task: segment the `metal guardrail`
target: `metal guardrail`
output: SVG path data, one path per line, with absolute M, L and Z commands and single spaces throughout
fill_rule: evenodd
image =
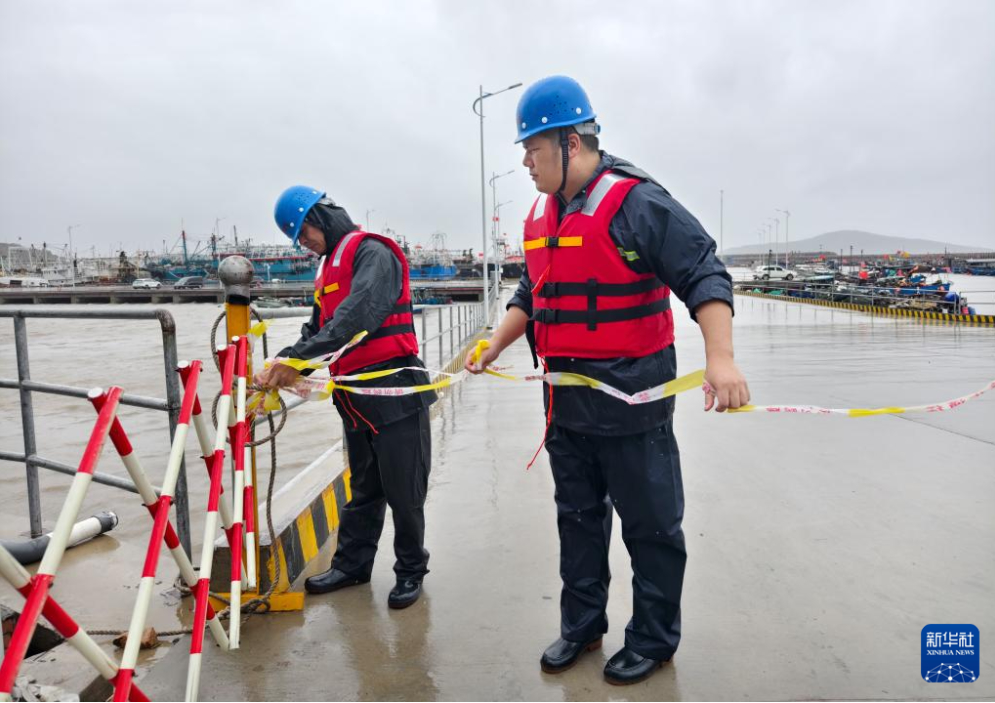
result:
M 447 337 L 450 360 L 457 350 L 461 349 L 466 341 L 482 328 L 484 316 L 482 304 L 452 304 L 448 305 L 431 305 L 421 306 L 421 333 L 419 342 L 421 358 L 427 366 L 432 367 L 428 360 L 429 342 L 438 341 L 438 368 L 443 368 L 446 364 L 444 353 L 445 341 Z M 439 333 L 428 337 L 427 330 L 428 318 L 433 315 L 437 315 Z M 445 314 L 448 309 L 448 326 L 445 326 Z
M 13 318 L 18 379 L 0 378 L 0 388 L 19 390 L 24 453 L 0 451 L 0 459 L 25 464 L 31 537 L 42 535 L 42 521 L 38 467 L 73 476 L 77 468 L 38 455 L 37 450 L 32 394 L 41 393 L 86 398 L 89 389 L 31 380 L 26 318 L 65 319 L 158 320 L 161 329 L 166 391 L 166 399 L 128 394 L 121 395 L 120 404 L 168 412 L 170 442 L 175 434 L 181 402 L 179 380 L 177 374 L 176 326 L 172 316 L 167 310 L 98 310 L 74 309 L 69 311 L 58 309 L 0 307 L 0 318 Z M 184 550 L 190 555 L 190 525 L 185 467 L 181 464 L 174 500 L 177 511 L 177 532 Z M 131 481 L 95 471 L 92 481 L 135 493 L 139 492 Z
M 484 303 L 453 303 L 446 305 L 421 305 L 421 333 L 419 341 L 421 358 L 429 368 L 433 367 L 428 357 L 430 342 L 437 342 L 438 348 L 437 369 L 444 369 L 468 340 L 482 330 L 486 318 L 483 307 Z M 500 297 L 500 280 L 495 280 L 487 297 L 492 308 L 498 305 Z M 427 331 L 428 318 L 436 314 L 438 322 L 438 332 L 429 337 Z M 448 335 L 448 357 L 444 355 L 445 342 Z M 448 309 L 448 327 L 444 318 Z

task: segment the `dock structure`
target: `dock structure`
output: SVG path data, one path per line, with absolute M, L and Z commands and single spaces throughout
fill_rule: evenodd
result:
M 202 700 L 310 699 L 319 700 L 598 700 L 619 696 L 630 700 L 994 697 L 995 666 L 984 656 L 977 681 L 945 689 L 920 675 L 920 632 L 934 623 L 972 623 L 982 632 L 995 631 L 995 562 L 988 557 L 995 535 L 991 506 L 995 503 L 995 398 L 988 394 L 950 413 L 864 417 L 704 413 L 696 390 L 678 397 L 675 429 L 682 451 L 689 561 L 683 596 L 683 640 L 674 660 L 648 681 L 623 689 L 608 688 L 600 673 L 608 656 L 621 646 L 631 607 L 631 572 L 616 520 L 611 559 L 613 578 L 604 647 L 559 676 L 541 673 L 538 656 L 559 633 L 558 544 L 552 480 L 545 452 L 529 472 L 524 468 L 543 435 L 539 385 L 474 377 L 442 400 L 433 425 L 434 461 L 426 510 L 430 570 L 420 602 L 405 611 L 390 611 L 385 600 L 394 580 L 389 519 L 371 583 L 322 596 L 307 596 L 303 614 L 257 616 L 244 625 L 240 657 L 205 651 Z M 992 380 L 992 330 L 943 326 L 927 332 L 919 321 L 751 298 L 737 300 L 736 353 L 756 403 L 793 403 L 843 407 L 911 406 L 963 395 Z M 153 699 L 180 699 L 186 662 L 183 638 L 141 682 Z M 697 328 L 677 305 L 680 373 L 705 366 Z M 528 350 L 521 342 L 507 350 L 499 362 L 522 374 L 531 368 Z M 311 573 L 328 567 L 335 534 L 308 568 Z
M 167 286 L 155 289 L 134 289 L 129 286 L 106 286 L 8 287 L 0 288 L 0 305 L 51 304 L 109 304 L 132 303 L 158 304 L 169 303 L 224 303 L 224 290 L 216 284 L 192 289 L 177 289 Z M 455 302 L 481 301 L 483 288 L 480 280 L 467 279 L 439 281 L 428 280 L 412 281 L 411 288 L 418 298 L 441 298 Z M 264 297 L 288 301 L 306 302 L 312 300 L 314 288 L 312 282 L 296 282 L 280 284 L 269 284 L 252 289 L 252 300 Z

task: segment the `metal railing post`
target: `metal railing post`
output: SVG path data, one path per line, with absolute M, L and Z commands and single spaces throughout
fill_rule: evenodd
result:
M 421 313 L 421 357 L 423 362 L 428 366 L 428 359 L 426 358 L 427 348 L 427 318 L 428 312 L 427 308 L 423 307 Z
M 162 333 L 164 366 L 166 385 L 166 398 L 168 409 L 170 442 L 172 443 L 178 425 L 181 402 L 181 395 L 179 378 L 175 323 L 171 315 L 164 311 L 158 316 Z M 190 530 L 189 504 L 185 466 L 185 462 L 181 459 L 180 467 L 175 489 L 174 498 L 177 514 L 177 532 L 181 545 L 188 556 L 192 554 Z
M 28 503 L 31 537 L 38 537 L 42 535 L 42 525 L 39 480 L 37 467 L 30 460 L 36 453 L 36 442 L 31 391 L 22 386 L 19 390 L 28 498 Z M 22 316 L 14 316 L 16 358 L 19 384 L 30 380 L 26 323 Z
M 453 355 L 455 347 L 455 339 L 454 335 L 455 331 L 453 320 L 453 307 L 449 305 L 449 324 L 450 358 Z
M 443 365 L 443 318 L 442 307 L 437 307 L 438 315 L 438 332 L 437 330 L 438 338 L 439 364 L 440 369 Z

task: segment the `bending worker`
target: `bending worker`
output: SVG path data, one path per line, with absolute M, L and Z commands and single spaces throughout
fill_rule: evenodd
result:
M 294 242 L 325 258 L 315 279 L 315 303 L 310 320 L 302 326 L 300 339 L 277 354 L 283 358 L 310 359 L 335 352 L 364 330 L 370 334 L 348 351 L 328 369 L 335 376 L 400 367 L 425 367 L 418 357 L 418 344 L 413 326 L 408 264 L 402 251 L 392 239 L 360 230 L 345 210 L 315 188 L 296 186 L 287 189 L 276 202 L 275 217 L 279 228 Z M 310 593 L 325 593 L 369 581 L 388 504 L 393 514 L 396 585 L 389 595 L 388 606 L 403 609 L 418 600 L 430 553 L 423 547 L 425 529 L 424 506 L 431 463 L 431 440 L 428 407 L 437 399 L 434 391 L 398 397 L 366 396 L 335 390 L 332 398 L 343 420 L 351 477 L 352 498 L 341 511 L 337 547 L 330 570 L 307 579 L 304 586 Z M 256 376 L 257 384 L 275 389 L 296 383 L 299 372 L 279 362 Z M 429 383 L 427 371 L 407 370 L 377 380 L 349 383 L 353 385 L 406 386 Z
M 537 81 L 522 95 L 517 111 L 518 142 L 525 146 L 524 162 L 540 193 L 524 224 L 526 267 L 503 320 L 477 363 L 468 355 L 465 368 L 478 374 L 524 333 L 547 371 L 571 372 L 592 377 L 630 394 L 662 384 L 677 375 L 670 290 L 685 303 L 703 334 L 707 361 L 705 377 L 712 390 L 705 398 L 705 410 L 735 408 L 749 401 L 748 385 L 733 360 L 731 278 L 715 255 L 715 243 L 697 222 L 659 183 L 629 162 L 599 150 L 595 114 L 582 87 L 569 77 L 556 76 Z M 587 387 L 551 387 L 544 384 L 547 430 L 545 442 L 554 479 L 560 541 L 561 633 L 540 658 L 542 670 L 554 674 L 570 668 L 582 653 L 599 648 L 608 626 L 606 611 L 610 576 L 608 554 L 613 506 L 618 513 L 633 572 L 633 614 L 625 630 L 625 646 L 608 660 L 603 673 L 609 684 L 628 684 L 644 679 L 675 654 L 681 635 L 680 603 L 686 556 L 682 527 L 683 495 L 678 447 L 673 432 L 674 397 L 634 406 Z

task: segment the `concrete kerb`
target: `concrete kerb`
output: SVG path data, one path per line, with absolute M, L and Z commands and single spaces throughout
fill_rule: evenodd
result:
M 344 439 L 331 447 L 276 493 L 273 500 L 274 510 L 280 510 L 273 518 L 276 541 L 280 548 L 274 549 L 265 525 L 261 504 L 259 525 L 260 547 L 259 592 L 266 592 L 275 577 L 275 556 L 280 559 L 280 579 L 275 592 L 289 591 L 295 582 L 305 571 L 332 533 L 337 529 L 342 507 L 351 499 L 350 472 Z M 227 578 L 231 556 L 226 539 L 222 537 L 216 541 L 211 586 L 212 591 L 227 591 L 229 584 Z M 281 497 L 286 504 L 298 485 L 308 483 L 307 479 L 317 472 L 328 471 L 327 462 L 338 452 L 342 457 L 342 467 L 329 482 L 322 481 L 285 507 L 280 505 Z M 483 331 L 466 340 L 463 346 L 449 361 L 442 370 L 448 373 L 459 372 L 466 356 L 479 340 L 487 336 Z M 442 412 L 442 403 L 432 405 L 431 418 Z
M 868 305 L 798 297 L 773 295 L 745 290 L 735 290 L 736 294 L 750 297 L 787 302 L 793 302 L 855 312 L 861 312 L 874 315 L 915 319 L 930 322 L 950 324 L 965 324 L 977 326 L 995 325 L 995 315 L 973 315 L 951 314 L 922 310 L 887 308 Z

